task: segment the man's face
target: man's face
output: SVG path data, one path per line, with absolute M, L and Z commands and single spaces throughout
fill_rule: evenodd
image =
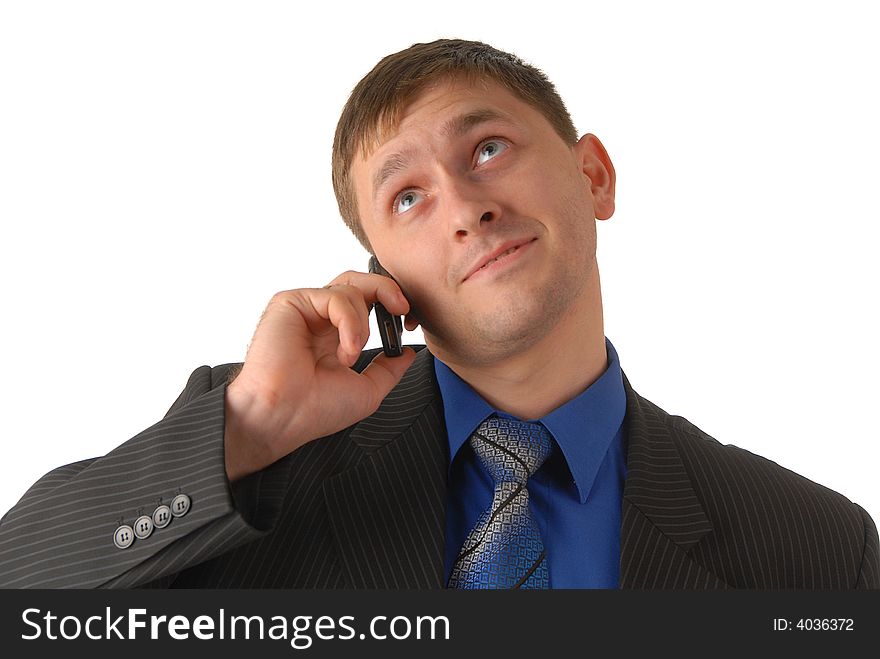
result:
M 473 364 L 489 363 L 527 349 L 562 322 L 584 322 L 573 317 L 599 289 L 596 268 L 595 200 L 589 175 L 599 152 L 608 160 L 598 140 L 587 135 L 572 148 L 561 139 L 543 115 L 494 82 L 469 83 L 460 78 L 439 82 L 425 91 L 406 108 L 399 126 L 366 158 L 356 157 L 351 170 L 362 225 L 380 262 L 394 276 L 411 304 L 411 315 L 421 323 L 427 343 L 436 355 Z M 613 211 L 613 172 L 612 168 L 610 210 L 607 198 L 599 204 L 607 218 Z M 482 265 L 507 248 L 514 250 L 483 269 Z

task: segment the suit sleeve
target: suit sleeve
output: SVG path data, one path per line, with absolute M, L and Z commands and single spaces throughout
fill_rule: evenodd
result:
M 63 588 L 128 587 L 170 584 L 178 572 L 266 534 L 278 518 L 286 480 L 285 459 L 231 486 L 225 472 L 223 436 L 225 421 L 224 397 L 228 378 L 238 367 L 234 363 L 216 367 L 200 366 L 193 371 L 185 387 L 164 418 L 104 456 L 67 465 L 51 471 L 34 484 L 0 522 L 0 588 Z M 136 518 L 152 515 L 160 505 L 169 505 L 179 493 L 189 497 L 189 510 L 181 516 L 173 516 L 165 528 L 154 527 L 150 535 L 121 550 L 114 542 L 114 532 L 122 525 L 134 526 Z

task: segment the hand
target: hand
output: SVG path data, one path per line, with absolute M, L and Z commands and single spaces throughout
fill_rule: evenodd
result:
M 233 481 L 263 468 L 314 439 L 332 434 L 357 422 L 373 413 L 415 359 L 415 351 L 406 347 L 401 356 L 390 358 L 380 352 L 360 374 L 350 368 L 358 358 L 370 334 L 369 312 L 374 302 L 379 301 L 395 316 L 409 313 L 409 304 L 393 279 L 381 275 L 347 271 L 323 288 L 281 291 L 272 297 L 260 320 L 248 349 L 243 367 L 226 389 L 225 451 L 227 476 Z

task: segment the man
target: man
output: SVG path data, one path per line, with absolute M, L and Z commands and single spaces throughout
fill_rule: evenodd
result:
M 61 467 L 39 480 L 0 523 L 0 585 L 15 587 L 167 586 L 334 588 L 879 588 L 878 530 L 862 507 L 757 455 L 716 441 L 681 417 L 671 416 L 634 392 L 604 331 L 594 223 L 614 213 L 615 169 L 599 140 L 589 133 L 578 139 L 565 107 L 545 75 L 514 57 L 479 43 L 440 39 L 386 57 L 356 86 L 340 118 L 333 150 L 333 180 L 343 220 L 393 277 L 347 271 L 324 288 L 283 291 L 271 298 L 242 364 L 197 368 L 164 419 L 103 457 Z M 377 302 L 404 318 L 407 329 L 422 326 L 427 344 L 394 357 L 363 349 L 369 334 L 368 309 Z

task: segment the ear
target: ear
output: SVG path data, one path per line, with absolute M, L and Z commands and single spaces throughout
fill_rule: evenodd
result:
M 610 218 L 614 211 L 616 174 L 612 163 L 603 145 L 595 135 L 587 133 L 583 135 L 573 148 L 574 153 L 588 182 L 594 201 L 594 208 L 596 215 L 596 219 L 602 220 Z
M 414 314 L 410 313 L 405 316 L 404 325 L 405 329 L 409 331 L 413 331 L 419 326 L 420 322 Z

